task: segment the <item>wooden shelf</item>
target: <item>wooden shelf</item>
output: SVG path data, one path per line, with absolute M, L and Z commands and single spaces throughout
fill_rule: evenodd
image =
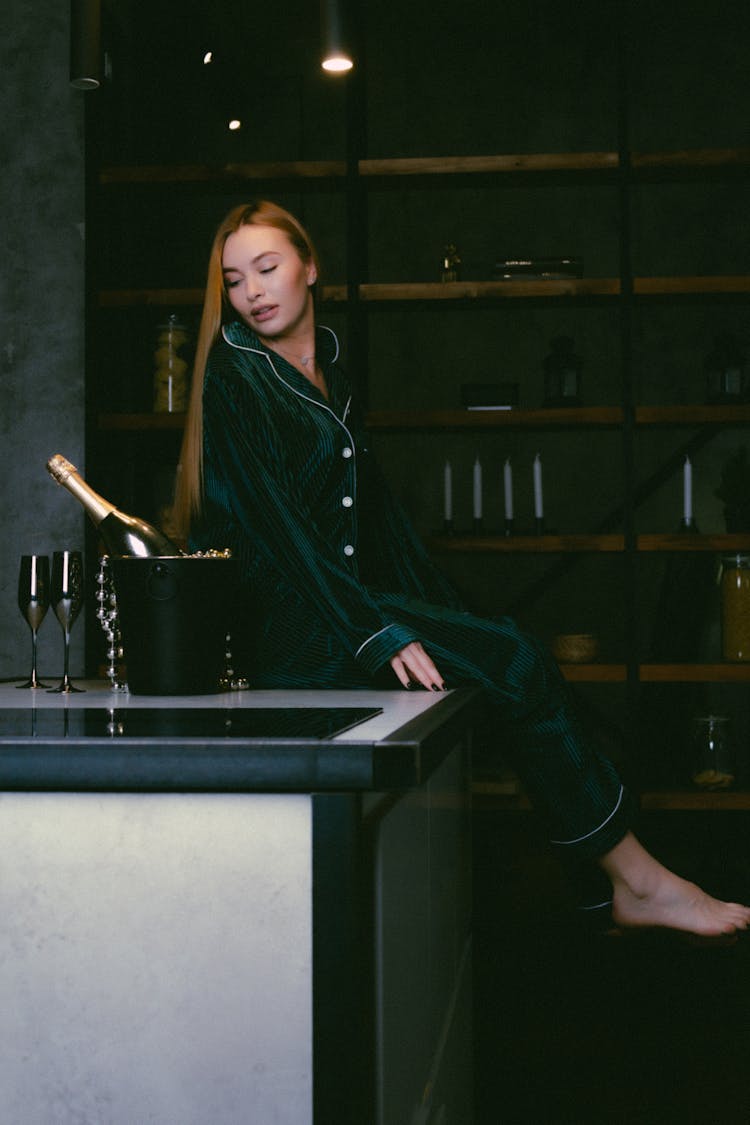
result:
M 645 790 L 640 796 L 640 805 L 645 810 L 679 810 L 684 811 L 707 810 L 721 811 L 738 810 L 742 811 L 750 810 L 750 792 L 744 789 L 716 791 L 673 789 L 675 790 Z
M 531 172 L 610 171 L 619 168 L 619 157 L 616 151 L 509 154 L 364 159 L 358 162 L 358 173 L 364 177 L 384 177 L 506 174 Z M 99 170 L 100 185 L 179 183 L 202 183 L 236 181 L 303 179 L 343 179 L 347 172 L 346 160 L 323 160 L 317 161 L 243 162 L 216 164 L 194 163 L 171 165 L 108 165 Z M 633 152 L 630 158 L 631 167 L 637 170 L 742 168 L 750 165 L 750 148 L 719 148 L 652 152 Z
M 639 668 L 639 678 L 641 682 L 648 683 L 724 682 L 733 683 L 750 683 L 750 663 L 715 662 L 717 663 L 705 663 L 641 664 Z
M 504 410 L 479 410 L 457 409 L 417 411 L 382 410 L 368 412 L 366 420 L 367 428 L 373 430 L 414 430 L 425 429 L 448 430 L 468 430 L 503 427 L 602 426 L 620 425 L 624 419 L 621 407 L 571 407 L 567 408 L 530 410 L 515 408 Z
M 597 427 L 617 426 L 623 423 L 623 412 L 620 407 L 581 407 L 571 408 L 528 410 L 515 408 L 508 410 L 474 410 L 458 409 L 415 411 L 381 410 L 370 411 L 366 417 L 366 428 L 375 431 L 445 430 L 450 431 L 507 428 Z M 750 422 L 750 406 L 727 407 L 652 407 L 636 408 L 636 418 L 640 425 L 658 424 L 743 423 Z M 735 536 L 697 536 L 677 534 L 640 536 L 640 550 L 698 550 L 746 548 L 750 545 L 750 537 L 746 536 L 740 544 Z M 155 415 L 148 413 L 113 414 L 107 413 L 99 416 L 99 428 L 122 429 L 153 428 Z M 180 414 L 160 416 L 178 418 Z M 716 546 L 709 545 L 709 538 Z
M 617 297 L 622 289 L 618 278 L 575 278 L 550 280 L 527 278 L 496 281 L 365 283 L 358 286 L 358 295 L 363 302 L 440 301 L 579 298 L 584 297 Z M 643 295 L 677 294 L 750 293 L 750 276 L 657 277 L 635 278 L 633 282 L 634 293 Z M 101 308 L 140 306 L 199 306 L 203 299 L 203 288 L 145 288 L 141 289 L 111 289 L 99 291 L 98 301 Z M 328 285 L 322 289 L 322 302 L 342 302 L 348 300 L 348 290 L 346 285 Z
M 515 535 L 475 535 L 467 533 L 451 535 L 438 534 L 430 538 L 429 547 L 436 551 L 475 553 L 524 553 L 589 552 L 624 552 L 625 540 L 623 534 Z M 750 552 L 750 534 L 732 534 L 698 535 L 677 533 L 640 535 L 636 538 L 636 550 L 646 553 L 683 551 L 688 552 Z
M 184 429 L 186 414 L 182 412 L 144 412 L 140 413 L 103 413 L 98 415 L 97 422 L 97 428 L 101 431 L 121 431 L 134 432 L 176 430 Z
M 531 278 L 509 280 L 483 281 L 378 283 L 366 283 L 359 286 L 359 296 L 365 302 L 388 301 L 420 301 L 533 298 L 549 298 L 599 296 L 617 296 L 620 292 L 620 283 L 618 278 L 570 278 L 550 280 Z
M 498 173 L 601 170 L 616 169 L 619 163 L 618 152 L 575 152 L 563 153 L 428 157 L 381 159 L 367 159 L 359 161 L 358 169 L 361 176 L 397 176 Z
M 637 277 L 633 279 L 633 291 L 636 295 L 683 294 L 746 293 L 750 292 L 750 275 L 702 275 L 701 276 Z
M 100 170 L 99 181 L 101 185 L 209 182 L 298 179 L 343 178 L 346 174 L 346 161 L 293 161 L 281 162 L 229 163 L 220 165 L 200 164 L 107 166 Z
M 639 406 L 635 408 L 635 419 L 638 425 L 678 425 L 713 424 L 730 424 L 740 425 L 750 422 L 750 405 L 740 404 L 716 405 Z
M 729 168 L 750 166 L 750 148 L 720 148 L 716 149 L 699 149 L 671 151 L 661 151 L 648 153 L 640 152 L 632 152 L 630 160 L 631 166 L 635 169 L 669 169 L 682 170 L 708 168 Z
M 601 535 L 585 534 L 557 535 L 516 535 L 510 536 L 468 535 L 435 535 L 428 540 L 428 547 L 436 552 L 496 553 L 511 553 L 620 552 L 624 551 L 624 536 L 616 534 Z
M 204 296 L 204 288 L 172 288 L 168 289 L 131 289 L 101 290 L 98 295 L 98 303 L 101 308 L 119 308 L 143 306 L 190 306 L 201 307 Z M 322 302 L 339 302 L 347 300 L 348 293 L 346 285 L 336 286 L 329 285 L 322 288 L 321 297 Z
M 712 664 L 641 664 L 638 669 L 638 678 L 641 683 L 688 683 L 709 682 L 750 683 L 750 663 L 738 664 L 720 662 Z M 624 683 L 627 679 L 627 666 L 623 663 L 598 663 L 566 663 L 558 665 L 563 676 L 569 682 L 608 683 Z
M 359 286 L 359 296 L 364 301 L 414 301 L 544 298 L 585 297 L 614 297 L 621 293 L 621 284 L 619 278 L 581 278 L 551 279 L 520 278 L 494 281 L 420 282 L 400 283 L 366 283 Z M 633 279 L 633 292 L 637 295 L 685 295 L 750 292 L 750 275 L 702 275 L 675 277 L 637 277 Z
M 476 807 L 490 808 L 502 811 L 530 811 L 532 807 L 527 796 L 523 792 L 520 781 L 498 781 L 478 779 L 472 781 L 471 786 L 472 804 Z
M 671 790 L 645 790 L 639 794 L 640 807 L 645 810 L 705 811 L 750 811 L 750 791 L 744 790 L 708 791 L 675 788 Z M 515 786 L 507 781 L 484 780 L 480 778 L 472 782 L 471 788 L 473 803 L 480 807 L 511 811 L 529 811 L 532 807 L 519 782 Z
M 176 307 L 189 306 L 200 306 L 203 300 L 204 288 L 170 288 L 168 289 L 131 289 L 101 290 L 98 295 L 98 303 L 101 308 L 129 307 L 140 306 L 172 306 Z
M 595 406 L 548 409 L 531 409 L 481 410 L 451 409 L 412 411 L 402 410 L 377 410 L 368 412 L 367 428 L 380 430 L 453 429 L 476 429 L 501 427 L 606 426 L 621 425 L 624 420 L 624 412 L 619 406 Z M 750 405 L 708 405 L 640 406 L 635 408 L 635 420 L 638 425 L 691 425 L 714 424 L 744 425 L 750 423 Z
M 558 665 L 565 681 L 581 683 L 585 682 L 592 683 L 624 683 L 627 678 L 627 668 L 625 664 L 590 663 L 563 663 Z
M 743 552 L 750 551 L 750 534 L 707 534 L 673 533 L 675 534 L 650 534 L 638 535 L 636 540 L 637 550 L 643 552 L 683 551 L 688 552 Z

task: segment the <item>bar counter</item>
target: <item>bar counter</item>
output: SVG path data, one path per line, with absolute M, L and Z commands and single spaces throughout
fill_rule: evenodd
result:
M 57 1124 L 253 1125 L 391 1125 L 395 1122 L 471 1122 L 471 911 L 468 776 L 476 692 L 248 691 L 196 697 L 135 696 L 89 681 L 85 693 L 64 696 L 0 685 L 0 994 L 0 1086 L 4 1120 Z

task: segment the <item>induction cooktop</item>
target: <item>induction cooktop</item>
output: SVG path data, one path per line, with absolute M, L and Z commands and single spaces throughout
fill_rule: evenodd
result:
M 347 707 L 167 708 L 129 707 L 125 708 L 0 708 L 0 739 L 25 738 L 51 739 L 68 737 L 100 739 L 108 737 L 202 739 L 329 739 L 381 713 L 383 708 Z

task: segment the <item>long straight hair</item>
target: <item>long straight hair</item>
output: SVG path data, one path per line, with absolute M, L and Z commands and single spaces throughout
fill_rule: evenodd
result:
M 236 315 L 227 297 L 222 266 L 224 246 L 229 236 L 245 225 L 273 227 L 285 233 L 305 264 L 312 262 L 319 274 L 320 267 L 317 252 L 306 231 L 293 215 L 272 202 L 260 200 L 236 206 L 228 213 L 218 228 L 211 248 L 203 307 L 196 347 L 190 398 L 176 479 L 173 515 L 176 532 L 183 538 L 187 538 L 191 521 L 201 510 L 203 494 L 203 390 L 208 356 L 220 333 L 222 324 Z M 313 297 L 316 286 L 312 286 Z

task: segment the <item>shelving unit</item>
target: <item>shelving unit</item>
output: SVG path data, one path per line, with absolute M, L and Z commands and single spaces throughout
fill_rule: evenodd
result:
M 165 165 L 105 166 L 97 173 L 100 194 L 133 188 L 141 192 L 167 184 L 204 185 L 207 190 L 297 184 L 332 185 L 348 199 L 348 282 L 323 288 L 322 302 L 345 313 L 361 357 L 366 353 L 368 310 L 413 308 L 500 309 L 510 303 L 544 305 L 581 303 L 622 311 L 622 352 L 627 353 L 633 303 L 659 299 L 728 298 L 750 293 L 750 274 L 632 275 L 626 231 L 622 238 L 619 274 L 554 280 L 541 279 L 377 282 L 368 279 L 365 239 L 368 193 L 390 183 L 417 189 L 443 182 L 458 190 L 476 183 L 547 183 L 556 176 L 561 183 L 588 178 L 618 193 L 623 231 L 632 183 L 710 172 L 744 176 L 750 169 L 750 148 L 704 148 L 652 152 L 628 151 L 625 139 L 620 151 L 425 156 L 373 159 L 359 153 L 345 161 L 300 161 Z M 431 535 L 429 546 L 435 553 L 466 556 L 522 554 L 566 557 L 566 566 L 578 555 L 620 556 L 630 567 L 626 599 L 633 603 L 633 568 L 639 556 L 750 550 L 750 535 L 640 534 L 634 518 L 639 499 L 635 475 L 634 435 L 651 427 L 685 427 L 708 434 L 721 426 L 750 425 L 750 405 L 648 405 L 635 402 L 626 353 L 620 404 L 570 408 L 472 411 L 453 409 L 370 409 L 367 421 L 372 434 L 490 434 L 494 432 L 612 431 L 623 438 L 625 487 L 615 527 L 597 528 L 588 534 L 522 535 Z M 635 695 L 643 684 L 750 683 L 750 666 L 715 663 L 640 663 L 631 635 L 626 661 L 562 665 L 563 674 L 572 683 L 623 685 Z M 203 294 L 199 287 L 101 289 L 96 296 L 98 315 L 141 309 L 199 309 Z M 101 438 L 158 440 L 160 434 L 178 434 L 184 425 L 184 415 L 98 410 L 93 426 Z M 750 808 L 750 792 L 709 794 L 671 791 L 645 793 L 644 805 L 649 808 Z M 474 793 L 481 799 L 492 794 L 481 786 Z

